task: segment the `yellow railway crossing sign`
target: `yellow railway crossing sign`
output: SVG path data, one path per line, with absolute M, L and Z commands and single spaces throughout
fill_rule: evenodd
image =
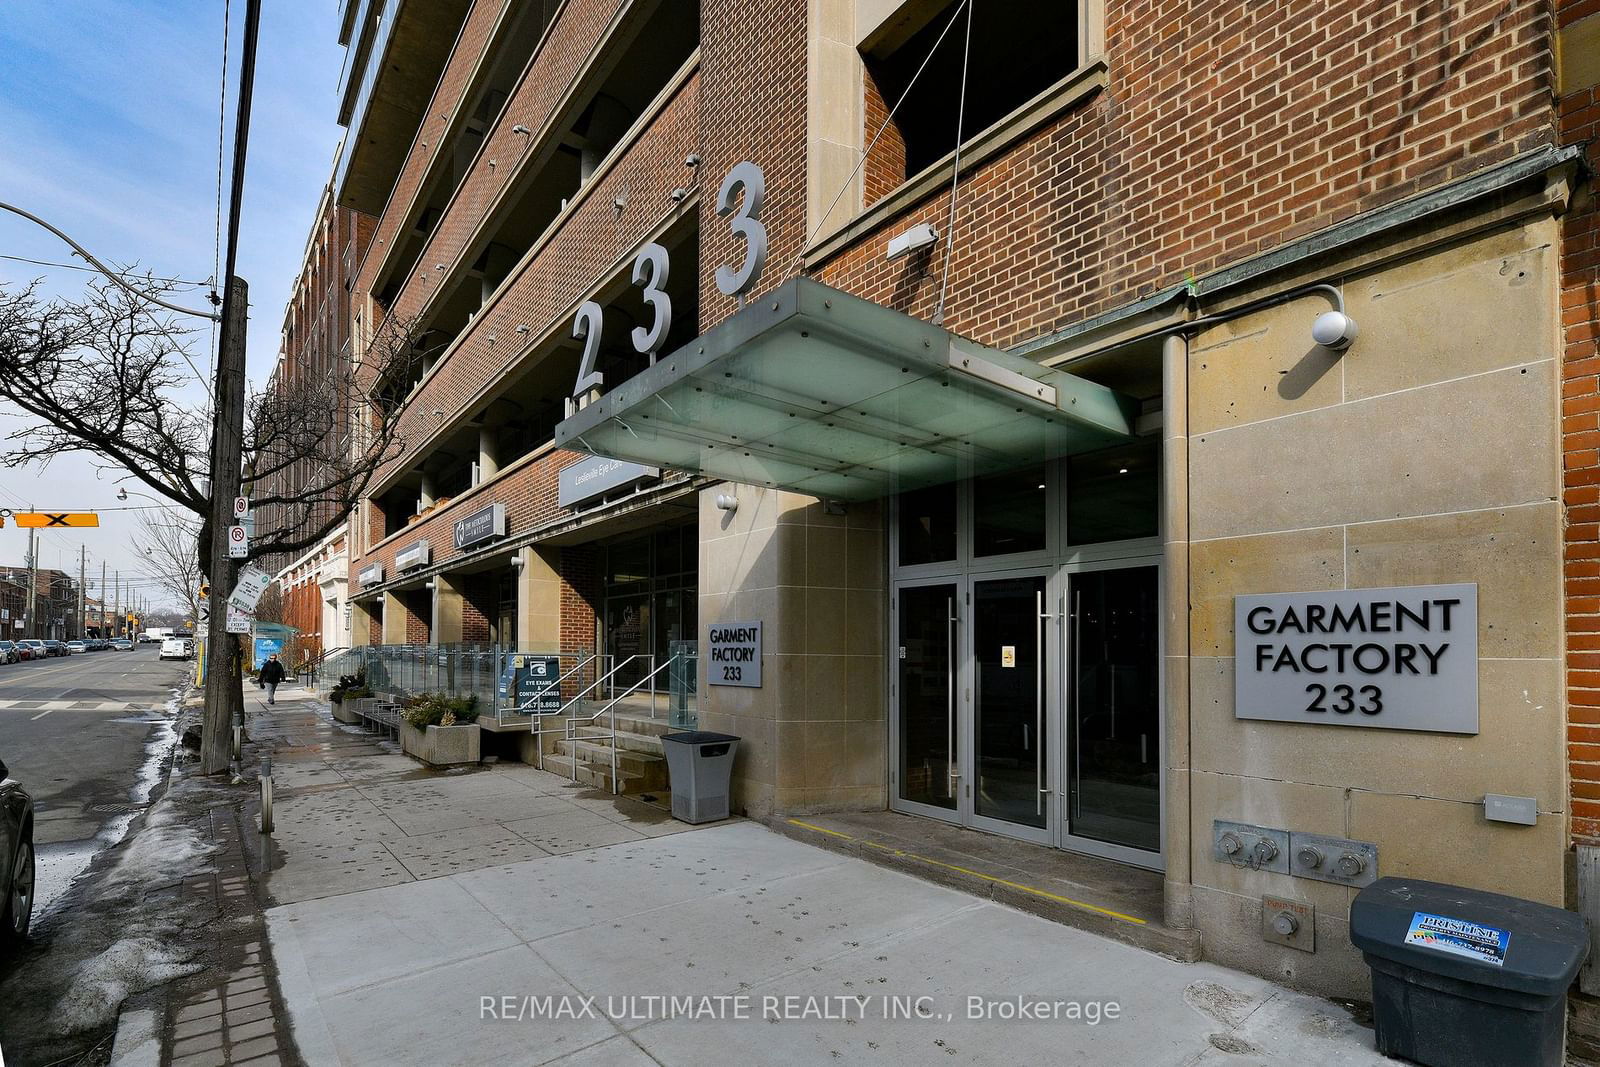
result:
M 55 513 L 51 512 L 12 512 L 11 517 L 19 528 L 56 528 L 99 527 L 99 514 L 91 512 L 86 513 L 70 512 Z

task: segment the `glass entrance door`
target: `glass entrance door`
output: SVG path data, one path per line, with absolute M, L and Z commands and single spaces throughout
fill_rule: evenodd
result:
M 1146 863 L 1158 858 L 1161 845 L 1161 746 L 1158 569 L 1151 565 L 1075 572 L 1068 578 L 1070 659 L 1066 760 L 1065 822 L 1067 834 L 1100 852 L 1092 844 L 1147 853 Z
M 957 609 L 961 590 L 956 582 L 903 586 L 896 593 L 897 621 L 897 744 L 896 763 L 897 803 L 954 813 L 958 806 L 957 725 Z
M 1003 823 L 1007 832 L 1048 830 L 1048 738 L 1055 730 L 1048 724 L 1053 703 L 1047 698 L 1051 679 L 1049 617 L 1045 614 L 1046 577 L 1042 574 L 973 579 L 969 658 L 972 694 L 972 813 L 976 819 Z

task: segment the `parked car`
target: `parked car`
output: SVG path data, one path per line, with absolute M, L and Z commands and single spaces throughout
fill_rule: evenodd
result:
M 21 784 L 10 778 L 4 763 L 0 761 L 0 890 L 4 895 L 0 899 L 0 945 L 15 945 L 27 936 L 33 909 L 35 878 L 33 842 L 33 801 Z
M 43 642 L 47 656 L 62 657 L 70 655 L 70 653 L 61 641 L 54 639 L 44 639 Z
M 13 641 L 7 640 L 0 640 L 0 664 L 13 664 L 20 661 L 21 654 Z
M 26 652 L 24 659 L 34 660 L 46 658 L 50 653 L 44 641 L 39 639 L 25 639 L 16 643 Z
M 186 659 L 190 658 L 191 651 L 188 643 L 182 639 L 174 638 L 167 638 L 162 641 L 158 656 L 159 660 L 176 659 Z
M 70 641 L 65 644 L 69 654 L 80 654 L 89 651 L 88 647 L 83 641 Z

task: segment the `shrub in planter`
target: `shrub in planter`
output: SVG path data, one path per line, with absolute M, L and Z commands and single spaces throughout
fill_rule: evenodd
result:
M 472 725 L 478 716 L 476 695 L 452 697 L 441 694 L 423 694 L 406 701 L 402 714 L 407 723 L 417 730 L 425 730 L 428 726 Z
M 355 697 L 371 695 L 366 686 L 366 677 L 364 671 L 360 671 L 353 675 L 341 675 L 338 682 L 329 693 L 329 701 L 336 704 L 341 702 L 346 696 Z

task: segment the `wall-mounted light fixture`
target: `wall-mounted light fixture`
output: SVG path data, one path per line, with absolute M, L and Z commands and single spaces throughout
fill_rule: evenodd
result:
M 939 231 L 929 223 L 920 223 L 911 227 L 890 239 L 887 250 L 887 258 L 893 260 L 934 244 L 939 238 Z
M 732 512 L 736 510 L 738 506 L 738 498 L 732 494 L 718 493 L 715 499 L 715 505 L 720 510 L 728 512 Z

